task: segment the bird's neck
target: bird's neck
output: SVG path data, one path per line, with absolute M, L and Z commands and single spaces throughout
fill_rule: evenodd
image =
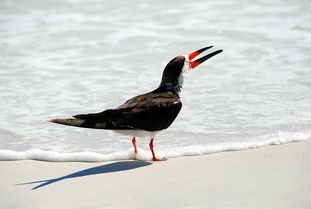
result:
M 184 72 L 180 73 L 180 74 L 178 77 L 172 76 L 169 74 L 165 73 L 165 70 L 162 76 L 161 82 L 158 88 L 159 90 L 164 91 L 171 91 L 175 93 L 180 98 L 181 98 L 182 88 L 183 90 L 184 77 L 185 73 Z
M 182 85 L 182 83 L 177 83 L 165 82 L 163 80 L 158 88 L 158 90 L 167 91 L 171 91 L 175 93 L 181 98 L 182 88 L 183 90 Z

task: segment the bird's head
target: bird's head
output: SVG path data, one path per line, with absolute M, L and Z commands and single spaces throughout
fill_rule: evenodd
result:
M 163 72 L 162 79 L 160 86 L 160 88 L 170 89 L 174 89 L 175 90 L 179 93 L 181 91 L 185 75 L 190 71 L 205 61 L 219 53 L 220 53 L 224 50 L 218 50 L 204 56 L 198 59 L 194 60 L 193 59 L 206 50 L 213 47 L 214 46 L 210 46 L 198 50 L 187 55 L 179 56 L 176 57 L 171 60 L 166 66 Z

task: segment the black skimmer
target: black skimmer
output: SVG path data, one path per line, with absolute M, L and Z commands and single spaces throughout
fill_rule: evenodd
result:
M 166 159 L 159 159 L 155 156 L 153 144 L 155 133 L 169 127 L 173 122 L 182 108 L 181 93 L 185 75 L 192 69 L 193 69 L 208 59 L 223 51 L 222 50 L 218 50 L 211 53 L 196 60 L 192 60 L 206 50 L 213 46 L 209 46 L 196 51 L 184 56 L 177 56 L 168 63 L 164 69 L 161 82 L 158 88 L 148 93 L 134 97 L 115 109 L 110 109 L 97 113 L 75 115 L 73 118 L 65 119 L 53 119 L 48 121 L 52 122 L 67 125 L 87 128 L 104 129 L 112 130 L 122 134 L 131 135 L 135 154 L 137 154 L 136 137 L 141 136 L 150 136 L 151 140 L 149 145 L 152 155 L 152 161 L 161 161 Z

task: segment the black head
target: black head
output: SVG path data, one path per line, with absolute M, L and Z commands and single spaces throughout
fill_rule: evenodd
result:
M 171 60 L 166 66 L 163 72 L 162 78 L 162 82 L 161 83 L 174 86 L 178 84 L 178 79 L 180 76 L 184 67 L 185 63 L 185 57 L 183 56 L 178 56 Z
M 166 66 L 163 72 L 162 79 L 160 86 L 160 88 L 169 89 L 173 89 L 177 91 L 180 91 L 182 87 L 184 79 L 184 76 L 192 69 L 193 69 L 208 59 L 212 57 L 221 52 L 222 52 L 222 50 L 218 50 L 202 57 L 196 60 L 192 60 L 196 57 L 201 53 L 206 50 L 214 46 L 210 46 L 198 50 L 189 54 L 189 55 L 182 56 L 178 56 L 171 60 Z

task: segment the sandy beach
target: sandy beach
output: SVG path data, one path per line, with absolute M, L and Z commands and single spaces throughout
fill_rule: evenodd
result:
M 0 161 L 1 169 L 0 176 L 1 180 L 0 193 L 1 208 L 29 208 L 33 209 L 66 208 L 145 208 L 185 208 L 189 209 L 224 208 L 251 208 L 290 209 L 295 208 L 306 209 L 311 207 L 310 195 L 311 187 L 310 175 L 311 169 L 311 140 L 242 151 L 227 152 L 202 156 L 185 157 L 169 159 L 165 162 L 129 161 L 94 163 L 86 163 L 72 162 L 58 163 L 35 161 Z

